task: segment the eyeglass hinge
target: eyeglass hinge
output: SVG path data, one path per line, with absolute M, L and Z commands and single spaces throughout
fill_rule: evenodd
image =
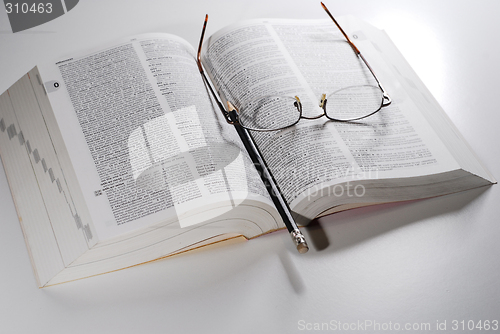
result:
M 392 102 L 392 100 L 388 94 L 384 92 L 383 95 L 383 101 L 384 99 L 382 106 L 384 107 L 390 105 Z

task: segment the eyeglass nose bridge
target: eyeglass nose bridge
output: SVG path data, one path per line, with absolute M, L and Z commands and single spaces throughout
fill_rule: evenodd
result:
M 306 116 L 303 115 L 301 102 L 299 98 L 296 95 L 295 97 L 297 101 L 295 102 L 298 109 L 300 113 L 300 115 L 299 119 L 304 119 L 311 120 L 318 119 L 324 116 L 326 116 L 326 112 L 325 108 L 326 102 L 326 94 L 322 94 L 320 105 L 320 106 L 323 110 L 323 113 L 320 114 L 315 116 L 310 117 Z
M 312 120 L 320 118 L 327 115 L 326 114 L 324 111 L 323 113 L 315 116 L 309 117 L 305 116 L 301 114 L 300 117 L 302 119 Z

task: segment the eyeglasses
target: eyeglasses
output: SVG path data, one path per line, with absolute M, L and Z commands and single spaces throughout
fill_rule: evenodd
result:
M 319 105 L 323 112 L 317 116 L 309 117 L 304 116 L 302 110 L 302 104 L 298 96 L 293 97 L 276 95 L 264 96 L 249 101 L 236 108 L 228 101 L 228 113 L 219 101 L 218 104 L 228 123 L 237 124 L 248 130 L 261 131 L 273 131 L 285 129 L 296 124 L 302 119 L 316 119 L 324 116 L 331 120 L 343 122 L 356 121 L 371 116 L 390 104 L 392 100 L 386 92 L 369 64 L 359 50 L 352 42 L 324 4 L 321 2 L 322 7 L 333 21 L 343 35 L 354 52 L 356 57 L 360 59 L 372 75 L 376 84 L 367 84 L 344 87 L 327 94 L 322 94 Z M 207 14 L 203 28 L 198 51 L 198 66 L 202 75 L 207 82 L 201 63 L 201 49 L 208 18 Z M 212 94 L 218 100 L 212 88 L 208 85 Z

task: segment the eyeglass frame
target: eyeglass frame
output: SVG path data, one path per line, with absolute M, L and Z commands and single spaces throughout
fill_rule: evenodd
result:
M 256 129 L 244 126 L 239 122 L 238 109 L 227 100 L 228 112 L 224 107 L 215 93 L 209 81 L 204 72 L 201 62 L 201 50 L 208 20 L 208 14 L 206 15 L 199 44 L 197 55 L 197 64 L 200 72 L 207 84 L 211 93 L 215 99 L 227 123 L 234 125 L 238 125 L 248 130 L 255 131 L 265 132 L 282 130 L 294 126 L 302 119 L 307 119 L 311 120 L 320 118 L 324 116 L 330 120 L 341 122 L 348 122 L 366 118 L 378 112 L 384 107 L 389 106 L 392 102 L 392 100 L 382 85 L 376 74 L 363 55 L 350 39 L 337 21 L 330 12 L 323 2 L 320 2 L 323 8 L 335 24 L 355 53 L 363 62 L 369 70 L 382 93 L 382 98 L 381 103 L 378 109 L 366 115 L 359 117 L 345 120 L 337 119 L 328 116 L 326 110 L 327 99 L 325 94 L 322 94 L 321 100 L 319 106 L 323 109 L 323 113 L 319 115 L 311 117 L 302 116 L 302 105 L 298 96 L 294 96 L 296 100 L 294 104 L 297 108 L 299 112 L 299 118 L 292 124 L 276 129 Z M 339 89 L 341 90 L 346 89 L 351 87 L 346 87 Z M 358 86 L 350 86 L 354 88 Z

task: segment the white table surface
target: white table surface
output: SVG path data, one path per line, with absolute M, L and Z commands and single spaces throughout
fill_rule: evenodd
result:
M 296 254 L 286 232 L 278 232 L 251 241 L 217 246 L 117 272 L 44 289 L 37 288 L 5 175 L 0 166 L 0 333 L 283 333 L 304 332 L 315 323 L 354 324 L 349 332 L 377 332 L 373 326 L 358 329 L 357 324 L 372 321 L 382 328 L 431 323 L 431 333 L 446 320 L 447 332 L 474 332 L 467 330 L 452 331 L 452 321 L 500 320 L 500 185 L 434 199 L 354 210 L 319 219 L 319 223 L 304 231 L 313 249 L 306 255 Z M 500 2 L 495 0 L 384 0 L 325 0 L 334 15 L 353 14 L 386 31 L 462 133 L 473 149 L 495 177 L 500 178 L 499 124 L 500 52 Z M 35 65 L 65 54 L 101 46 L 118 38 L 145 32 L 167 32 L 179 35 L 196 46 L 205 12 L 210 14 L 208 34 L 229 23 L 248 18 L 271 17 L 300 18 L 326 18 L 317 1 L 113 1 L 82 0 L 72 11 L 46 24 L 15 34 L 11 32 L 6 13 L 0 10 L 0 88 L 2 92 Z

